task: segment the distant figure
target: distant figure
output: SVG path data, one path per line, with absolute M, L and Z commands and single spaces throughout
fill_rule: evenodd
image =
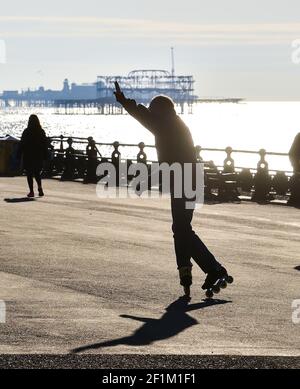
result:
M 149 109 L 142 105 L 137 105 L 135 100 L 126 99 L 117 82 L 115 83 L 116 89 L 115 95 L 117 101 L 124 107 L 127 112 L 137 120 L 155 136 L 156 145 L 159 163 L 169 163 L 167 164 L 179 163 L 182 165 L 185 163 L 196 163 L 196 153 L 192 137 L 189 129 L 176 113 L 174 108 L 174 104 L 172 100 L 165 96 L 158 96 L 153 99 L 150 104 Z M 202 288 L 209 289 L 217 280 L 228 277 L 226 269 L 219 263 L 193 230 L 191 225 L 194 209 L 186 209 L 186 203 L 187 199 L 183 196 L 179 198 L 174 195 L 174 189 L 171 185 L 171 205 L 173 222 L 172 226 L 178 270 L 181 284 L 184 288 L 186 296 L 189 297 L 192 280 L 192 267 L 191 258 L 193 258 L 197 264 L 207 276 Z
M 300 207 L 300 132 L 295 138 L 289 153 L 290 160 L 293 167 L 294 173 L 293 178 L 292 176 L 290 182 L 291 190 L 291 195 L 288 202 L 288 205 L 294 206 L 298 208 Z
M 48 151 L 47 146 L 47 138 L 45 133 L 40 124 L 39 118 L 35 115 L 31 115 L 29 119 L 27 128 L 23 132 L 21 139 L 19 151 L 19 156 L 23 155 L 23 164 L 26 172 L 28 185 L 30 190 L 27 196 L 30 198 L 34 198 L 33 177 L 36 181 L 38 186 L 38 192 L 40 197 L 44 196 L 43 188 L 42 187 L 41 172 L 43 167 L 43 163 L 47 158 Z
M 289 153 L 290 160 L 293 167 L 295 173 L 300 173 L 300 133 L 298 133 L 293 143 Z

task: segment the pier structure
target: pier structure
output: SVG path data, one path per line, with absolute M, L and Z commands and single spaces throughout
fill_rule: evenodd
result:
M 72 83 L 70 86 L 68 79 L 64 79 L 62 90 L 56 90 L 46 89 L 42 86 L 35 90 L 27 89 L 20 92 L 16 90 L 7 90 L 0 94 L 0 107 L 3 108 L 15 107 L 13 108 L 40 107 L 48 107 L 52 108 L 56 106 L 55 102 L 61 100 L 70 102 L 74 105 L 76 101 L 81 101 L 85 104 L 89 105 L 90 100 L 96 99 L 96 83 L 90 83 L 80 84 Z
M 7 93 L 0 94 L 0 109 L 7 108 L 54 108 L 54 101 L 44 96 L 30 96 L 23 93 L 18 93 L 18 90 L 13 93 Z
M 70 87 L 66 78 L 61 91 L 45 90 L 43 86 L 36 90 L 27 90 L 20 93 L 17 91 L 4 91 L 0 96 L 0 107 L 50 107 L 54 108 L 57 114 L 121 114 L 125 113 L 123 109 L 116 101 L 113 93 L 115 89 L 114 82 L 118 81 L 126 96 L 146 105 L 157 95 L 166 95 L 173 99 L 180 113 L 192 113 L 194 103 L 198 102 L 198 96 L 194 95 L 194 79 L 192 75 L 175 75 L 175 71 L 169 72 L 165 70 L 134 70 L 126 76 L 98 76 L 97 81 L 92 84 L 86 84 L 78 85 L 73 83 Z
M 184 113 L 185 106 L 187 106 L 188 112 L 192 113 L 193 104 L 197 101 L 198 97 L 194 95 L 194 80 L 193 76 L 189 75 L 176 76 L 173 71 L 172 74 L 165 70 L 134 70 L 126 76 L 98 76 L 97 83 L 97 87 L 98 97 L 101 99 L 108 99 L 113 93 L 114 89 L 114 82 L 117 81 L 127 97 L 136 100 L 141 103 L 148 104 L 156 95 L 166 95 L 173 99 L 175 104 L 181 108 L 181 112 Z
M 134 70 L 126 76 L 98 76 L 96 85 L 97 87 L 97 98 L 93 99 L 55 99 L 54 104 L 57 113 L 68 114 L 74 114 L 78 113 L 85 114 L 125 114 L 124 110 L 116 101 L 114 95 L 115 87 L 113 82 L 118 81 L 127 98 L 135 99 L 138 103 L 148 105 L 152 98 L 158 95 L 166 95 L 171 97 L 181 114 L 186 112 L 190 114 L 193 112 L 193 106 L 198 100 L 198 96 L 194 95 L 194 78 L 190 75 L 177 76 L 165 70 Z
M 258 203 L 264 203 L 274 201 L 300 206 L 300 176 L 299 172 L 276 170 L 269 169 L 268 159 L 274 157 L 287 159 L 289 154 L 269 152 L 263 149 L 258 151 L 238 150 L 229 147 L 225 149 L 203 148 L 196 145 L 195 150 L 198 161 L 204 163 L 205 183 L 205 197 L 207 201 L 213 201 L 228 202 L 249 199 Z M 151 145 L 145 145 L 142 141 L 138 144 L 125 144 L 117 142 L 111 143 L 98 143 L 91 137 L 85 138 L 57 136 L 49 138 L 49 152 L 51 156 L 44 171 L 46 177 L 60 176 L 62 180 L 82 180 L 86 183 L 96 183 L 100 180 L 96 175 L 97 166 L 104 162 L 111 162 L 118 165 L 120 161 L 126 162 L 128 166 L 137 162 L 143 162 L 150 168 L 151 164 L 158 161 L 148 157 L 147 153 L 152 154 L 155 147 Z M 234 158 L 237 154 L 242 155 L 251 154 L 256 160 L 255 166 L 246 167 L 238 166 Z M 225 157 L 222 165 L 216 163 L 208 157 L 209 153 L 220 153 Z M 127 177 L 126 185 L 130 185 L 131 177 Z

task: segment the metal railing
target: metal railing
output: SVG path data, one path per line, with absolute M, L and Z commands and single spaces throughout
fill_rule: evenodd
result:
M 196 145 L 195 150 L 198 161 L 205 163 L 206 193 L 207 198 L 216 197 L 221 201 L 227 201 L 238 200 L 242 194 L 256 201 L 261 202 L 277 199 L 296 201 L 300 200 L 299 173 L 295 173 L 291 170 L 269 169 L 268 157 L 287 158 L 288 153 L 270 152 L 263 149 L 256 151 L 228 148 L 223 149 L 219 148 L 203 148 Z M 85 183 L 97 182 L 96 169 L 99 163 L 109 161 L 116 164 L 123 160 L 129 163 L 142 162 L 148 165 L 158 160 L 149 158 L 145 150 L 155 150 L 155 145 L 147 145 L 143 143 L 96 142 L 92 137 L 68 137 L 60 135 L 49 138 L 49 149 L 52 155 L 44 174 L 48 176 L 60 176 L 63 180 L 83 179 Z M 258 155 L 256 166 L 243 167 L 235 165 L 234 154 Z M 223 153 L 225 158 L 223 164 L 215 164 L 213 160 L 203 159 L 202 154 L 207 153 Z M 129 154 L 124 149 L 130 150 Z M 135 155 L 134 149 L 138 149 Z

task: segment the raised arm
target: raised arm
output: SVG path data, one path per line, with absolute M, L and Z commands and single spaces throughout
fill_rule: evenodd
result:
M 137 120 L 145 127 L 150 131 L 155 134 L 156 130 L 156 118 L 145 106 L 140 104 L 138 105 L 135 100 L 126 98 L 119 85 L 118 82 L 115 82 L 115 86 L 116 90 L 114 93 L 116 99 L 124 108 L 127 112 Z

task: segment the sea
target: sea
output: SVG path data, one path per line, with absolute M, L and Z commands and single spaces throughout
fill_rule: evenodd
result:
M 238 103 L 199 103 L 194 106 L 192 115 L 186 113 L 180 116 L 190 128 L 195 144 L 205 148 L 224 149 L 229 146 L 237 150 L 258 151 L 265 148 L 267 152 L 287 154 L 295 137 L 300 131 L 300 102 L 245 102 Z M 147 145 L 154 145 L 154 136 L 128 115 L 106 115 L 82 114 L 67 115 L 63 113 L 59 113 L 53 108 L 0 108 L 0 136 L 10 135 L 20 137 L 27 124 L 29 115 L 33 113 L 38 115 L 42 125 L 48 136 L 57 136 L 61 135 L 87 138 L 91 135 L 98 143 L 112 143 L 116 141 L 125 144 L 137 144 L 142 141 Z M 244 167 L 255 168 L 259 160 L 259 154 L 232 153 L 236 167 Z M 267 160 L 270 170 L 292 171 L 288 155 L 283 156 L 269 155 Z M 218 165 L 222 165 L 226 156 L 225 151 L 203 151 L 201 154 L 204 160 L 212 160 Z M 119 147 L 123 157 L 128 158 L 135 157 L 139 149 L 134 147 Z M 146 148 L 145 150 L 149 159 L 156 159 L 155 148 Z M 104 155 L 111 152 L 107 146 L 99 146 L 99 151 Z M 82 148 L 82 144 L 76 147 Z

